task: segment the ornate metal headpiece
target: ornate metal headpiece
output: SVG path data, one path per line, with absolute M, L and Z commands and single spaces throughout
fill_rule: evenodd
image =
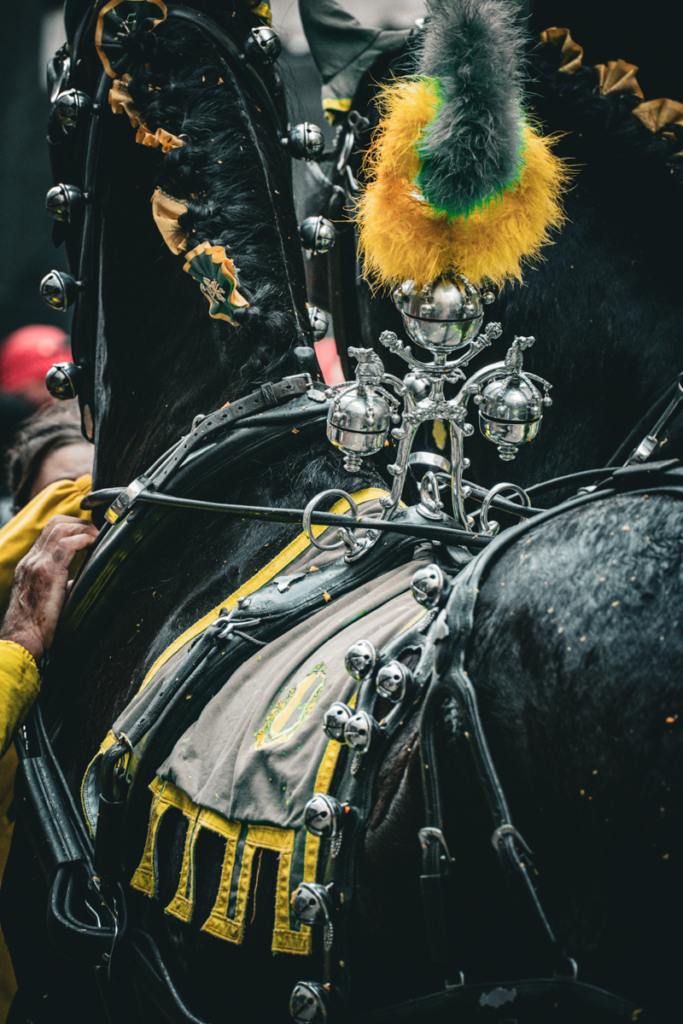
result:
M 501 460 L 513 460 L 521 445 L 532 440 L 538 434 L 544 407 L 551 404 L 549 382 L 523 370 L 523 351 L 534 343 L 533 337 L 515 337 L 504 359 L 478 370 L 468 380 L 462 368 L 503 333 L 500 324 L 492 323 L 482 330 L 484 305 L 494 300 L 490 292 L 483 293 L 463 276 L 443 277 L 422 289 L 407 280 L 393 294 L 408 334 L 417 345 L 433 354 L 433 362 L 421 362 L 393 331 L 383 331 L 379 341 L 408 364 L 409 370 L 402 380 L 385 371 L 381 358 L 371 349 L 348 349 L 357 362 L 356 379 L 327 390 L 331 401 L 327 429 L 328 439 L 344 453 L 345 468 L 352 473 L 360 469 L 363 459 L 382 450 L 391 434 L 398 444 L 396 461 L 387 468 L 394 479 L 390 495 L 381 499 L 383 520 L 392 518 L 400 502 L 409 465 L 423 460 L 410 455 L 417 429 L 424 422 L 440 419 L 450 425 L 451 460 L 442 460 L 442 469 L 448 468 L 456 526 L 473 532 L 475 520 L 465 512 L 464 501 L 469 492 L 462 479 L 463 470 L 470 465 L 463 453 L 463 440 L 475 430 L 466 420 L 470 398 L 479 408 L 479 425 L 483 436 L 497 445 Z M 419 512 L 431 521 L 445 518 L 439 492 L 445 484 L 444 473 L 429 469 L 421 481 Z M 362 540 L 354 540 L 350 532 L 341 530 L 349 561 L 359 557 L 375 543 L 378 535 L 371 532 Z M 485 500 L 478 533 L 493 535 L 499 527 L 487 519 L 488 504 Z M 521 490 L 516 484 L 497 484 L 495 493 L 509 488 L 519 495 Z M 461 385 L 453 398 L 446 397 L 446 385 Z

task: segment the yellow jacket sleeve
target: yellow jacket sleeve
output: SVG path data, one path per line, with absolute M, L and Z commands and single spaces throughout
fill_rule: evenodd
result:
M 4 755 L 10 744 L 14 734 L 23 721 L 31 706 L 39 694 L 40 682 L 37 666 L 33 658 L 25 648 L 11 641 L 0 640 L 0 758 Z
M 92 489 L 91 475 L 85 475 L 74 481 L 70 480 L 57 481 L 40 492 L 8 523 L 0 531 L 0 615 L 4 614 L 7 607 L 16 565 L 31 548 L 51 517 L 58 514 L 74 516 L 90 522 L 92 512 L 80 509 L 80 502 Z

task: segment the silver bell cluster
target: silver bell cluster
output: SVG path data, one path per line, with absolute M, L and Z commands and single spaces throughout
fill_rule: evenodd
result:
M 310 834 L 329 843 L 329 860 L 325 875 L 327 885 L 311 881 L 303 881 L 292 895 L 292 911 L 305 926 L 321 928 L 327 965 L 336 958 L 341 967 L 335 935 L 344 933 L 344 917 L 348 912 L 350 891 L 348 881 L 349 860 L 340 855 L 346 847 L 348 854 L 364 814 L 362 804 L 377 776 L 372 774 L 383 763 L 388 744 L 424 692 L 431 678 L 432 662 L 424 650 L 414 662 L 414 638 L 407 638 L 405 633 L 378 652 L 373 643 L 366 639 L 358 639 L 345 651 L 344 666 L 354 683 L 353 706 L 337 700 L 323 712 L 322 727 L 329 740 L 349 747 L 352 754 L 336 783 L 336 796 L 326 792 L 316 792 L 304 807 L 304 825 Z M 290 1013 L 297 1024 L 324 1024 L 339 1003 L 341 992 L 335 985 L 334 976 L 328 971 L 329 982 L 301 981 L 294 986 L 290 1002 Z M 430 624 L 451 593 L 451 580 L 437 564 L 420 566 L 413 575 L 411 587 L 414 598 L 428 613 L 420 619 L 419 633 L 424 622 Z M 407 656 L 415 671 L 402 661 Z
M 462 481 L 463 470 L 470 465 L 463 452 L 464 439 L 475 431 L 467 420 L 470 400 L 478 407 L 480 433 L 497 446 L 501 460 L 513 459 L 521 446 L 538 435 L 544 408 L 551 404 L 550 383 L 523 369 L 523 352 L 535 342 L 533 337 L 515 337 L 503 360 L 481 368 L 467 378 L 464 367 L 503 333 L 497 322 L 483 326 L 485 305 L 494 300 L 492 292 L 482 292 L 462 275 L 439 279 L 423 289 L 406 280 L 393 295 L 408 336 L 422 349 L 432 353 L 432 362 L 423 362 L 391 331 L 382 332 L 380 342 L 409 365 L 403 380 L 385 371 L 381 358 L 371 349 L 348 349 L 357 360 L 356 379 L 329 389 L 328 439 L 344 453 L 344 465 L 349 472 L 358 472 L 364 459 L 380 451 L 391 437 L 398 442 L 396 459 L 387 469 L 394 479 L 391 494 L 382 500 L 384 520 L 393 517 L 400 501 L 409 464 L 424 461 L 417 452 L 411 461 L 411 451 L 419 425 L 439 419 L 450 427 L 450 460 L 439 460 L 447 467 L 456 525 L 472 532 L 475 521 L 465 513 L 464 501 L 469 492 Z M 431 470 L 423 477 L 418 511 L 430 520 L 443 519 L 443 504 L 438 497 L 445 477 Z M 377 530 L 346 555 L 353 560 L 377 540 Z M 446 385 L 457 388 L 454 397 L 447 398 Z M 480 528 L 478 533 L 495 532 L 496 523 L 490 529 Z M 496 493 L 508 485 L 498 484 Z

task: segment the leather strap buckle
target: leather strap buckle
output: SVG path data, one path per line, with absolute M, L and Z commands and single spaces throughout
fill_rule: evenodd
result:
M 452 858 L 443 833 L 438 827 L 426 826 L 419 829 L 418 836 L 423 852 L 423 858 L 426 862 L 427 857 L 432 846 L 435 842 L 441 848 L 441 852 L 438 857 L 440 870 L 441 874 L 447 874 Z

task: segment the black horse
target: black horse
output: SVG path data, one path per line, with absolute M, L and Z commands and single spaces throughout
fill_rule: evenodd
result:
M 467 667 L 479 695 L 484 726 L 518 826 L 536 855 L 547 907 L 563 945 L 578 962 L 581 976 L 673 1017 L 677 1003 L 672 925 L 680 914 L 681 891 L 674 869 L 681 852 L 679 625 L 681 539 L 677 497 L 616 496 L 570 511 L 518 538 L 481 583 Z M 192 118 L 210 127 L 216 156 L 231 171 L 220 207 L 228 212 L 232 249 L 252 311 L 239 327 L 205 321 L 205 302 L 160 242 L 150 216 L 149 199 L 156 175 L 177 172 L 173 153 L 168 171 L 134 142 L 128 124 L 107 114 L 104 126 L 110 172 L 102 244 L 104 259 L 97 379 L 108 382 L 107 418 L 97 424 L 97 488 L 131 481 L 189 427 L 191 417 L 298 368 L 291 354 L 305 340 L 302 272 L 279 125 L 266 121 L 257 96 L 233 76 L 202 37 L 170 20 L 156 31 L 170 42 L 164 58 L 145 52 L 145 64 L 168 59 L 157 107 L 145 112 L 151 129 L 168 102 L 168 130 L 194 141 Z M 177 635 L 246 580 L 293 535 L 289 528 L 182 514 L 148 542 L 149 520 L 141 516 L 136 548 L 83 597 L 75 587 L 46 681 L 45 716 L 74 794 L 98 743 L 156 658 Z M 184 816 L 169 811 L 158 843 L 160 890 L 157 902 L 131 893 L 130 916 L 144 924 L 163 950 L 176 987 L 195 1015 L 207 1021 L 286 1019 L 286 999 L 303 969 L 299 958 L 269 955 L 276 857 L 264 855 L 250 900 L 245 944 L 230 948 L 199 930 L 217 890 L 224 845 L 217 835 L 203 835 L 196 849 L 197 901 L 193 921 L 185 924 L 162 913 L 176 889 L 186 830 Z M 415 716 L 405 723 L 385 760 L 359 866 L 353 939 L 354 1015 L 435 989 L 445 980 L 429 961 L 420 900 L 417 830 L 422 824 L 419 729 Z M 460 945 L 448 964 L 449 980 L 523 977 L 534 955 L 496 871 L 478 790 L 467 758 L 460 759 L 460 721 L 447 711 L 439 737 L 447 839 L 456 864 L 447 913 Z M 90 974 L 53 953 L 43 936 L 44 900 L 24 834 L 16 835 L 3 896 L 11 911 L 7 931 L 22 993 L 13 1010 L 14 1020 L 104 1020 Z M 342 485 L 349 491 L 377 481 L 369 474 L 345 475 L 335 454 L 304 428 L 222 470 L 207 475 L 200 497 L 273 505 L 298 506 L 326 487 Z M 125 1005 L 126 1016 L 150 1022 L 168 1017 L 143 995 Z M 238 35 L 254 26 L 249 12 L 240 6 L 222 24 Z M 211 74 L 222 79 L 220 90 L 200 87 Z M 202 211 L 209 226 L 208 241 L 223 229 Z M 281 195 L 270 209 L 269 188 Z M 215 124 L 231 128 L 222 138 Z

